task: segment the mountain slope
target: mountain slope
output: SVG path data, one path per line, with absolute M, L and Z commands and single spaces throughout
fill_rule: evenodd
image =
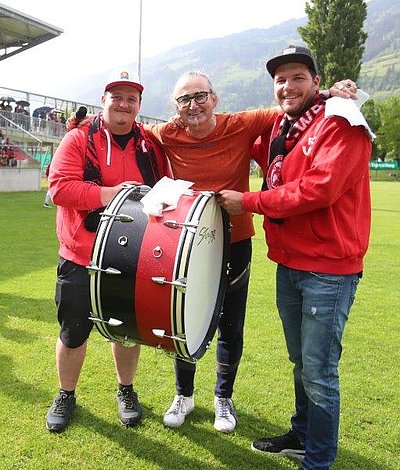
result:
M 182 73 L 191 70 L 203 70 L 209 75 L 220 97 L 219 111 L 231 112 L 265 106 L 273 102 L 272 81 L 265 69 L 266 60 L 291 43 L 302 44 L 297 28 L 306 23 L 306 18 L 290 20 L 268 29 L 254 29 L 216 39 L 206 39 L 177 47 L 155 57 L 143 60 L 142 67 L 142 80 L 145 86 L 145 91 L 141 114 L 157 117 L 168 118 L 174 111 L 170 101 L 173 85 Z M 365 26 L 368 36 L 359 83 L 373 98 L 382 98 L 400 91 L 400 7 L 398 0 L 371 0 L 368 4 L 368 14 Z M 101 92 L 101 88 L 79 98 L 84 102 L 97 103 Z M 98 78 L 98 83 L 103 83 L 108 72 Z M 136 64 L 132 64 L 132 68 L 136 69 Z

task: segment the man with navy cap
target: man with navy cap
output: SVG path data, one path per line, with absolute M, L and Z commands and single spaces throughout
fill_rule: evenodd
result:
M 351 100 L 337 99 L 335 114 L 328 110 L 328 105 L 319 96 L 319 79 L 316 61 L 307 47 L 289 46 L 265 64 L 274 81 L 274 95 L 281 109 L 271 134 L 262 136 L 258 157 L 264 160 L 264 183 L 261 191 L 241 193 L 227 189 L 221 191 L 220 203 L 231 214 L 250 212 L 264 214 L 264 225 L 269 258 L 277 263 L 276 286 L 277 306 L 283 327 L 289 359 L 294 365 L 295 412 L 291 420 L 291 429 L 285 435 L 257 439 L 252 444 L 253 450 L 270 455 L 277 454 L 290 456 L 301 460 L 303 469 L 330 469 L 335 459 L 337 451 L 340 404 L 338 365 L 342 348 L 342 335 L 363 269 L 363 259 L 368 247 L 370 228 L 369 160 L 371 151 L 371 136 L 367 124 L 352 125 L 354 115 L 363 123 L 363 117 Z M 350 106 L 352 115 L 345 114 Z

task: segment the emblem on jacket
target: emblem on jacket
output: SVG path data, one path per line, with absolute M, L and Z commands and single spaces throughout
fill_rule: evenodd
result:
M 282 185 L 282 164 L 284 159 L 283 155 L 277 155 L 274 159 L 268 169 L 266 177 L 266 181 L 268 189 L 273 189 L 281 185 Z
M 309 156 L 311 152 L 312 148 L 313 145 L 316 139 L 316 137 L 309 137 L 307 146 L 303 145 L 302 148 L 303 153 L 305 156 Z

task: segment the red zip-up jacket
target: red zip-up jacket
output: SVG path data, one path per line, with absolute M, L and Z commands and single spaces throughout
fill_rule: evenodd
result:
M 83 181 L 85 158 L 89 125 L 76 128 L 67 133 L 61 142 L 52 160 L 49 176 L 49 186 L 52 200 L 57 206 L 57 234 L 60 243 L 59 256 L 84 266 L 88 265 L 90 260 L 95 237 L 95 233 L 86 230 L 84 223 L 89 211 L 102 207 L 100 194 L 101 187 L 90 181 Z M 107 138 L 103 127 L 100 131 L 100 146 L 97 150 L 97 158 L 104 186 L 114 186 L 126 181 L 134 181 L 143 182 L 143 178 L 136 162 L 136 153 L 134 139 L 130 139 L 124 150 L 117 144 L 109 132 L 111 145 L 110 152 L 107 151 Z M 160 148 L 155 147 L 160 176 L 171 176 L 169 164 Z
M 364 126 L 351 126 L 347 120 L 341 117 L 334 116 L 326 117 L 322 111 L 304 132 L 294 147 L 285 157 L 282 167 L 282 185 L 272 190 L 244 193 L 242 205 L 244 210 L 264 215 L 264 227 L 268 251 L 268 257 L 272 260 L 293 269 L 335 274 L 354 274 L 363 270 L 363 260 L 369 241 L 371 215 L 369 172 L 369 162 L 372 144 Z M 253 156 L 261 163 L 261 167 L 265 170 L 265 162 L 268 157 L 269 139 L 266 135 L 253 150 L 259 154 Z M 272 140 L 278 132 L 282 114 L 275 124 L 271 137 Z M 270 218 L 284 219 L 282 224 L 271 223 Z

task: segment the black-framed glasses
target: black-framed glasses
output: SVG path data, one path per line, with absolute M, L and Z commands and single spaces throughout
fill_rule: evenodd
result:
M 203 104 L 208 100 L 208 96 L 213 92 L 211 91 L 201 91 L 192 94 L 188 94 L 180 96 L 181 97 L 176 98 L 176 101 L 179 107 L 184 108 L 190 106 L 192 100 L 193 100 L 198 104 Z

